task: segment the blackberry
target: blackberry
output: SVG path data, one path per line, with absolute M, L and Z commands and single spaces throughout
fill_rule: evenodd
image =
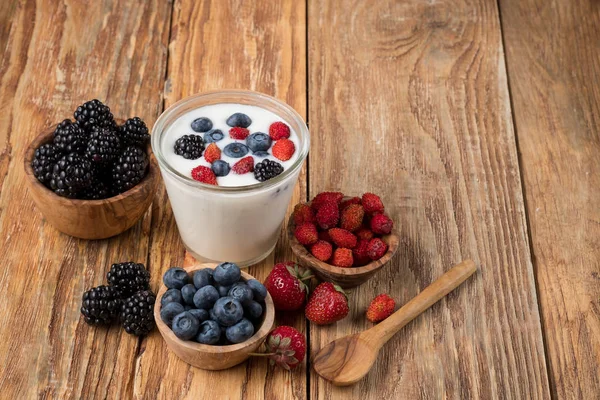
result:
M 102 178 L 95 174 L 94 173 L 90 186 L 84 190 L 82 192 L 80 197 L 83 199 L 96 200 L 105 199 L 111 197 L 111 191 L 109 185 Z
M 138 117 L 134 117 L 127 120 L 123 125 L 119 127 L 119 132 L 121 140 L 125 144 L 130 145 L 134 145 L 140 147 L 144 147 L 149 140 L 150 136 L 148 133 L 148 129 L 146 125 L 143 120 Z
M 113 189 L 118 193 L 124 192 L 132 188 L 140 182 L 144 177 L 146 173 L 146 168 L 148 164 L 148 158 L 144 151 L 136 147 L 128 146 L 121 154 L 115 162 L 112 169 L 112 173 Z
M 102 285 L 91 289 L 85 292 L 82 297 L 82 305 L 80 310 L 84 317 L 85 322 L 91 325 L 107 325 L 116 320 L 122 307 L 121 292 L 116 288 Z
M 280 163 L 271 160 L 265 159 L 255 165 L 254 170 L 254 176 L 258 181 L 263 182 L 272 178 L 282 173 L 284 169 Z
M 49 143 L 41 146 L 36 150 L 31 164 L 34 175 L 41 183 L 48 185 L 52 177 L 53 170 L 54 166 L 60 157 L 60 153 L 54 144 Z
M 121 143 L 115 131 L 109 128 L 101 128 L 95 127 L 92 132 L 85 152 L 86 157 L 92 162 L 103 165 L 107 165 L 117 158 L 121 149 Z
M 105 105 L 97 99 L 94 99 L 79 106 L 74 113 L 74 118 L 86 132 L 91 133 L 93 128 L 93 127 L 106 128 L 112 128 L 116 126 L 114 119 L 109 107 Z
M 121 318 L 123 327 L 127 333 L 137 336 L 147 335 L 153 328 L 155 324 L 153 313 L 153 309 L 156 298 L 154 294 L 149 290 L 144 290 L 134 294 L 123 302 L 121 314 Z
M 149 289 L 150 275 L 143 264 L 131 262 L 126 262 L 122 263 L 116 263 L 112 265 L 110 270 L 107 274 L 107 280 L 110 286 L 114 287 L 120 290 L 124 296 L 128 296 L 136 292 Z
M 78 123 L 73 123 L 70 119 L 66 119 L 59 123 L 54 132 L 54 144 L 62 153 L 70 153 L 74 152 L 80 155 L 84 153 L 87 146 L 89 135 L 80 127 Z
M 176 154 L 182 156 L 186 159 L 197 159 L 201 157 L 205 147 L 204 142 L 201 136 L 197 135 L 184 135 L 175 141 L 174 150 Z
M 53 191 L 57 194 L 64 197 L 75 198 L 82 191 L 91 185 L 93 176 L 91 163 L 83 157 L 75 153 L 71 153 L 64 156 L 54 165 L 50 186 Z

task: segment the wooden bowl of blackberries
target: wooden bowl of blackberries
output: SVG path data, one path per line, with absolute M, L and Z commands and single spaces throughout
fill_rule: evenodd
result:
M 138 116 L 125 121 L 114 118 L 108 106 L 95 99 L 80 105 L 74 112 L 74 120 L 66 119 L 40 133 L 27 149 L 24 158 L 24 166 L 30 191 L 37 207 L 48 222 L 61 232 L 83 239 L 101 239 L 117 235 L 133 226 L 150 206 L 158 186 L 159 174 L 157 162 L 152 153 L 149 142 L 150 136 L 146 125 Z
M 163 277 L 163 284 L 159 290 L 154 308 L 154 318 L 160 332 L 171 351 L 188 364 L 207 370 L 220 370 L 232 367 L 243 362 L 256 352 L 273 327 L 275 314 L 273 302 L 265 287 L 250 275 L 244 272 L 234 263 L 225 262 L 220 264 L 198 264 L 185 269 L 174 267 L 166 271 Z

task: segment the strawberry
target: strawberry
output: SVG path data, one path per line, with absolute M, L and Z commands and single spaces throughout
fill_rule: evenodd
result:
M 315 196 L 311 202 L 312 209 L 318 210 L 323 204 L 332 202 L 339 205 L 341 203 L 344 196 L 342 192 L 321 192 Z
M 376 234 L 384 235 L 388 234 L 392 231 L 393 225 L 393 221 L 389 217 L 384 214 L 376 214 L 371 218 L 370 225 L 372 231 Z
M 321 261 L 325 262 L 331 258 L 333 249 L 331 244 L 327 242 L 322 240 L 318 240 L 315 244 L 312 245 L 310 251 L 313 256 Z
M 276 365 L 289 371 L 301 363 L 305 357 L 306 351 L 306 339 L 304 335 L 296 329 L 290 326 L 280 326 L 269 333 L 265 341 L 266 353 L 250 353 L 254 356 L 265 356 L 269 358 L 271 365 Z
M 282 122 L 278 121 L 270 125 L 269 130 L 269 136 L 270 136 L 272 140 L 276 141 L 282 139 L 286 139 L 290 137 L 290 129 L 288 125 Z
M 343 268 L 347 268 L 352 267 L 353 263 L 353 254 L 351 249 L 345 248 L 337 248 L 334 252 L 330 263 L 335 266 Z
M 368 254 L 368 250 L 369 240 L 360 239 L 356 247 L 352 249 L 353 261 L 353 266 L 356 267 L 364 266 L 372 261 Z
M 232 168 L 233 171 L 238 174 L 243 174 L 251 172 L 254 170 L 254 159 L 252 156 L 248 156 L 243 158 L 234 164 Z
M 241 127 L 234 127 L 229 130 L 229 134 L 231 138 L 239 140 L 245 140 L 249 135 L 249 130 L 245 128 Z
M 204 157 L 207 162 L 212 164 L 215 161 L 221 158 L 221 151 L 218 146 L 214 143 L 210 143 L 204 152 Z
M 331 244 L 332 243 L 334 243 L 329 235 L 328 231 L 319 231 L 318 234 L 318 239 L 321 240 L 322 240 Z
M 357 197 L 353 197 L 346 200 L 343 200 L 340 205 L 340 211 L 344 210 L 344 209 L 350 205 L 355 204 L 361 205 L 361 198 Z
M 272 148 L 272 152 L 273 156 L 282 161 L 286 161 L 290 159 L 295 152 L 295 145 L 291 140 L 287 139 L 283 139 L 276 141 Z
M 191 172 L 192 178 L 197 181 L 208 184 L 214 185 L 218 185 L 216 177 L 214 173 L 211 169 L 205 166 L 196 166 Z
M 364 226 L 363 226 L 356 231 L 354 233 L 359 239 L 366 240 L 368 241 L 374 237 L 374 233 L 368 228 Z
M 369 241 L 367 252 L 368 256 L 373 260 L 377 260 L 381 258 L 387 251 L 388 247 L 386 243 L 379 238 L 374 238 Z
M 360 228 L 362 224 L 364 215 L 364 210 L 362 205 L 356 204 L 351 204 L 342 209 L 341 210 L 340 219 L 340 227 L 349 231 L 354 231 Z
M 328 229 L 336 227 L 338 223 L 339 219 L 339 212 L 337 203 L 329 202 L 321 205 L 317 212 L 316 217 L 317 222 L 319 226 L 323 229 Z
M 340 287 L 329 282 L 325 282 L 318 285 L 314 290 L 310 297 L 307 305 L 305 309 L 305 316 L 312 322 L 319 325 L 330 324 L 342 319 L 349 313 L 348 301 L 345 293 Z
M 368 308 L 366 314 L 367 319 L 372 322 L 376 323 L 382 321 L 388 317 L 394 312 L 395 306 L 395 302 L 389 295 L 385 294 L 380 294 L 373 299 Z
M 312 223 L 307 222 L 297 226 L 294 232 L 294 235 L 299 242 L 304 245 L 310 245 L 316 243 L 318 239 L 318 235 L 317 231 L 316 226 Z
M 302 269 L 295 262 L 277 263 L 266 279 L 264 284 L 271 296 L 276 310 L 285 310 L 290 311 L 299 309 L 303 306 L 308 293 L 308 288 L 303 281 L 309 280 L 313 277 L 310 271 Z
M 350 249 L 355 247 L 357 243 L 357 238 L 352 233 L 347 230 L 339 228 L 333 228 L 328 230 L 329 235 L 332 239 L 333 243 L 339 247 L 349 248 Z
M 297 225 L 307 222 L 311 222 L 312 223 L 316 222 L 316 217 L 314 212 L 312 208 L 308 204 L 304 203 L 300 203 L 295 206 L 293 215 L 294 223 Z
M 375 213 L 384 213 L 384 207 L 383 203 L 380 198 L 380 197 L 372 193 L 364 193 L 362 197 L 362 201 L 361 202 L 363 206 L 364 210 L 368 215 L 372 215 Z

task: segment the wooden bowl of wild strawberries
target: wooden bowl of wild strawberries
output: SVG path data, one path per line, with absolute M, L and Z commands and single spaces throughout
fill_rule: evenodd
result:
M 379 196 L 368 192 L 359 197 L 348 197 L 339 192 L 324 192 L 319 194 L 310 202 L 297 204 L 288 223 L 288 234 L 292 249 L 296 256 L 321 279 L 333 282 L 344 288 L 355 287 L 365 282 L 377 273 L 393 256 L 398 249 L 399 237 L 393 226 L 393 222 L 385 213 L 384 205 Z

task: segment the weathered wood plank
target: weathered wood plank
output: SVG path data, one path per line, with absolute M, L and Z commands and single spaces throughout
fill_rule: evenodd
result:
M 494 1 L 315 1 L 309 2 L 309 118 L 313 135 L 309 180 L 311 196 L 326 189 L 340 189 L 349 195 L 370 191 L 382 193 L 387 209 L 396 221 L 402 240 L 397 256 L 379 275 L 350 294 L 351 315 L 334 326 L 311 327 L 312 354 L 335 338 L 367 328 L 364 310 L 376 293 L 389 292 L 402 305 L 455 263 L 472 257 L 481 269 L 472 279 L 413 322 L 389 342 L 371 373 L 363 381 L 350 388 L 337 388 L 312 373 L 310 378 L 311 398 L 328 399 L 347 397 L 367 399 L 403 398 L 547 398 L 549 394 L 540 321 L 527 236 L 526 222 L 505 70 L 497 6 Z
M 267 93 L 285 101 L 292 106 L 302 115 L 306 113 L 305 5 L 303 1 L 274 1 L 262 2 L 206 0 L 197 2 L 175 1 L 171 36 L 166 90 L 166 106 L 194 93 L 225 88 L 243 88 Z M 301 399 L 306 398 L 306 372 L 302 369 L 293 373 L 268 368 L 264 359 L 253 360 L 228 370 L 217 372 L 204 371 L 187 365 L 168 350 L 159 333 L 155 332 L 143 342 L 140 356 L 136 363 L 135 396 L 139 398 L 205 398 L 256 399 L 260 398 Z M 159 198 L 155 203 L 150 263 L 156 286 L 166 268 L 183 263 L 184 249 L 179 237 L 164 187 L 161 187 Z M 265 278 L 274 262 L 290 259 L 291 255 L 284 233 L 276 250 L 265 262 L 250 268 L 248 272 L 261 280 Z M 290 324 L 304 331 L 304 320 L 301 315 L 287 317 L 277 314 L 277 324 Z M 302 172 L 292 203 L 306 198 L 306 177 Z
M 131 396 L 134 363 L 139 341 L 116 327 L 108 330 L 88 327 L 79 316 L 80 298 L 85 289 L 101 283 L 111 263 L 129 260 L 145 262 L 147 258 L 150 226 L 150 213 L 130 231 L 110 240 L 86 241 L 71 238 L 58 232 L 46 224 L 26 190 L 22 159 L 26 146 L 43 128 L 72 114 L 73 109 L 83 101 L 96 97 L 106 101 L 118 117 L 138 115 L 152 124 L 161 109 L 171 4 L 163 1 L 95 2 L 41 1 L 20 1 L 13 12 L 6 46 L 1 47 L 0 76 L 0 184 L 0 257 L 5 265 L 0 274 L 0 283 L 6 303 L 0 309 L 0 397 L 20 399 L 40 398 L 127 398 Z
M 549 364 L 552 391 L 556 398 L 597 399 L 600 393 L 600 192 L 600 88 L 598 84 L 600 73 L 600 4 L 594 1 L 582 0 L 568 1 L 519 1 L 501 0 L 500 4 L 507 56 L 507 63 L 521 162 L 539 296 Z

